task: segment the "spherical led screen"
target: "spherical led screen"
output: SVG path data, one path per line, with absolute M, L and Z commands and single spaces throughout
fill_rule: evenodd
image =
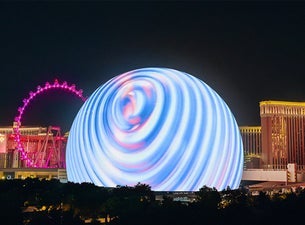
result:
M 76 183 L 90 182 L 99 186 L 112 187 L 119 185 L 133 186 L 138 183 L 149 184 L 154 191 L 198 191 L 202 186 L 214 187 L 220 191 L 228 187 L 233 189 L 238 188 L 241 180 L 243 164 L 243 147 L 238 126 L 229 108 L 217 93 L 201 80 L 189 74 L 168 68 L 144 68 L 125 73 L 113 78 L 98 88 L 86 101 L 75 118 L 70 131 L 66 151 L 66 163 L 68 180 Z

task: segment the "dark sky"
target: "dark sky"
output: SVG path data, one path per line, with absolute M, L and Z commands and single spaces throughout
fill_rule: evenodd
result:
M 167 67 L 187 72 L 201 79 L 215 90 L 227 103 L 234 115 L 239 126 L 248 125 L 260 125 L 259 102 L 263 100 L 278 100 L 305 101 L 305 2 L 263 1 L 256 2 L 246 1 L 164 1 L 131 1 L 111 1 L 107 2 L 99 1 L 36 1 L 22 2 L 2 1 L 0 5 L 0 73 L 1 77 L 0 88 L 1 97 L 0 126 L 11 125 L 23 98 L 27 96 L 29 92 L 47 81 L 53 82 L 55 78 L 73 84 L 84 90 L 84 95 L 89 96 L 93 91 L 112 77 L 131 70 L 150 66 Z M 65 131 L 69 128 L 82 102 L 70 93 L 58 91 L 39 96 L 31 103 L 22 120 L 23 125 L 60 125 Z

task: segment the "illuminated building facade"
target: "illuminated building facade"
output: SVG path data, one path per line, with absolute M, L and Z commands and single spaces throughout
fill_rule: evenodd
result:
M 304 170 L 305 164 L 305 102 L 268 101 L 262 101 L 260 104 L 261 130 L 262 146 L 262 158 L 263 168 L 278 169 L 287 169 L 287 165 L 292 163 L 297 165 L 297 170 L 300 171 Z
M 168 68 L 158 68 L 154 67 L 134 70 L 118 75 L 99 87 L 85 102 L 75 118 L 69 133 L 66 152 L 66 160 L 68 180 L 75 183 L 90 182 L 98 186 L 113 187 L 117 185 L 134 185 L 138 182 L 148 184 L 156 191 L 191 191 L 198 190 L 205 185 L 222 191 L 229 186 L 233 189 L 238 188 L 242 177 L 244 159 L 242 142 L 237 124 L 234 117 L 229 108 L 220 96 L 204 82 L 189 74 Z
M 290 182 L 298 182 L 305 181 L 305 175 L 304 171 L 305 163 L 305 102 L 267 101 L 261 101 L 260 107 L 261 126 L 240 126 L 239 129 L 243 145 L 244 157 L 244 163 L 243 180 L 280 181 L 285 181 L 289 182 L 289 165 L 293 167 L 292 172 L 295 174 Z M 25 162 L 21 159 L 20 154 L 17 150 L 14 136 L 13 127 L 0 127 L 0 177 L 11 177 L 20 178 L 31 177 L 67 179 L 65 167 L 66 162 L 65 155 L 65 151 L 67 140 L 67 135 L 63 136 L 57 136 L 58 131 L 56 127 L 21 127 L 20 130 L 22 143 L 29 157 L 38 165 L 45 165 L 38 168 L 29 168 Z M 58 157 L 54 153 L 59 153 Z
M 59 127 L 53 127 L 51 126 L 47 128 L 45 127 L 20 127 L 20 140 L 29 157 L 35 162 L 38 168 L 65 168 L 65 148 L 67 137 L 65 136 L 61 136 Z M 0 130 L 0 169 L 23 169 L 28 168 L 28 165 L 24 161 L 20 155 L 20 152 L 17 150 L 13 127 L 2 127 Z
M 261 166 L 262 145 L 261 136 L 261 127 L 259 126 L 243 126 L 239 127 L 240 130 L 243 143 L 244 153 L 245 158 L 244 159 L 244 167 L 248 169 L 256 168 L 260 168 Z

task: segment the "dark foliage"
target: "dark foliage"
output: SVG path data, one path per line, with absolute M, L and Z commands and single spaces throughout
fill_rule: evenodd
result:
M 72 183 L 61 183 L 57 180 L 28 179 L 24 180 L 0 180 L 0 215 L 1 223 L 8 225 L 12 224 L 16 225 L 57 224 L 72 225 L 95 224 L 124 225 L 200 225 L 204 224 L 213 225 L 223 224 L 230 225 L 246 224 L 250 225 L 265 224 L 295 224 L 305 210 L 305 190 L 299 188 L 292 192 L 269 194 L 262 192 L 254 196 L 246 189 L 242 188 L 235 190 L 228 189 L 220 192 L 215 189 L 204 186 L 195 194 L 195 201 L 187 203 L 175 200 L 169 195 L 164 195 L 162 201 L 155 201 L 155 194 L 148 185 L 139 183 L 133 187 L 125 186 L 118 186 L 114 188 L 98 187 L 89 183 L 76 184 Z

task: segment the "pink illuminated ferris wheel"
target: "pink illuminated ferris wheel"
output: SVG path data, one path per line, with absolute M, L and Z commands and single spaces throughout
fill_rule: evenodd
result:
M 35 91 L 31 91 L 29 92 L 29 96 L 27 98 L 23 99 L 23 104 L 22 106 L 18 108 L 18 115 L 14 118 L 15 123 L 14 128 L 13 128 L 15 141 L 17 145 L 17 151 L 19 151 L 21 156 L 21 159 L 25 161 L 26 165 L 29 167 L 47 167 L 47 165 L 38 165 L 37 161 L 32 158 L 29 157 L 27 151 L 25 150 L 21 140 L 21 135 L 20 128 L 23 114 L 30 103 L 35 97 L 43 93 L 48 92 L 48 90 L 63 90 L 71 93 L 78 97 L 83 101 L 87 100 L 86 99 L 83 95 L 83 93 L 82 89 L 77 90 L 75 84 L 70 85 L 65 81 L 61 84 L 56 78 L 54 82 L 55 83 L 52 83 L 46 82 L 44 86 L 37 86 L 37 90 Z

